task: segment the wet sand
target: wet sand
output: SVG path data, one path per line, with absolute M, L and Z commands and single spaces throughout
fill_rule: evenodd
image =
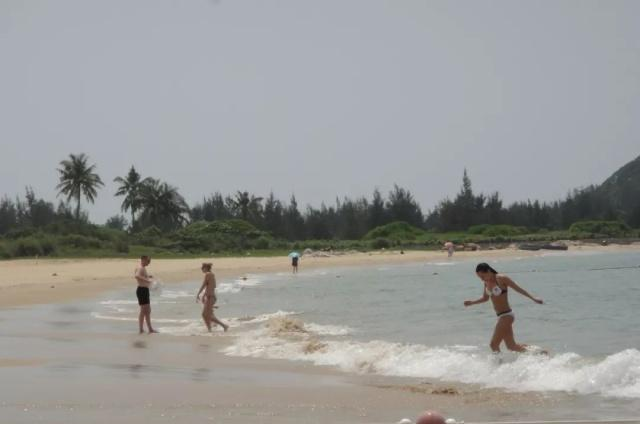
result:
M 69 423 L 120 423 L 163 422 L 198 423 L 203 422 L 254 423 L 346 423 L 395 422 L 406 416 L 413 418 L 422 410 L 432 407 L 454 417 L 518 418 L 523 416 L 521 410 L 554 406 L 555 399 L 533 394 L 510 394 L 459 385 L 421 382 L 417 380 L 341 374 L 333 369 L 286 361 L 228 357 L 218 353 L 233 336 L 219 334 L 209 337 L 174 337 L 163 335 L 119 335 L 78 331 L 73 329 L 85 327 L 82 323 L 62 325 L 49 323 L 50 332 L 3 332 L 2 343 L 8 347 L 2 355 L 23 355 L 22 363 L 0 368 L 2 382 L 0 415 L 14 423 L 60 422 Z M 80 317 L 80 312 L 65 312 Z

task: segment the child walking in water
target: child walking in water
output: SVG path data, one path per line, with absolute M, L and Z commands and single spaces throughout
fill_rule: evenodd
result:
M 213 310 L 217 299 L 215 294 L 216 284 L 215 276 L 212 272 L 212 263 L 203 263 L 201 269 L 204 274 L 204 279 L 201 287 L 196 297 L 196 301 L 198 302 L 202 301 L 203 305 L 202 317 L 209 332 L 212 332 L 212 322 L 221 326 L 225 332 L 228 331 L 229 326 L 225 324 L 216 317 Z

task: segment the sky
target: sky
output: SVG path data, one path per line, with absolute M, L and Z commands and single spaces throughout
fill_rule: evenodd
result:
M 177 187 L 191 205 L 214 191 L 231 192 L 239 189 L 265 195 L 271 191 L 284 200 L 294 192 L 300 204 L 334 203 L 335 197 L 369 195 L 376 186 L 385 193 L 396 183 L 411 190 L 425 211 L 459 190 L 463 169 L 467 169 L 477 192 L 499 191 L 507 202 L 526 199 L 555 200 L 574 188 L 600 182 L 620 166 L 640 155 L 640 1 L 549 1 L 255 0 L 2 0 L 0 6 L 0 195 L 16 196 L 32 185 L 37 195 L 56 202 L 57 166 L 69 153 L 87 153 L 106 184 L 89 210 L 91 219 L 99 223 L 118 213 L 121 199 L 115 198 L 115 176 L 124 175 L 133 164 L 143 176 L 155 176 Z

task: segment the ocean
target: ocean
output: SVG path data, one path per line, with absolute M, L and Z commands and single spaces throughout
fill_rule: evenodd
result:
M 483 285 L 474 272 L 476 262 L 455 259 L 403 265 L 330 269 L 305 271 L 303 258 L 299 274 L 248 275 L 239 279 L 218 281 L 219 308 L 216 316 L 231 324 L 230 345 L 224 348 L 225 355 L 306 361 L 316 365 L 331 366 L 348 373 L 359 373 L 471 384 L 517 392 L 561 393 L 593 397 L 598 402 L 588 402 L 597 417 L 599 407 L 620 411 L 619 416 L 626 416 L 640 410 L 640 337 L 638 311 L 640 307 L 640 257 L 637 253 L 551 252 L 539 256 L 494 260 L 490 265 L 509 276 L 535 296 L 543 298 L 546 304 L 538 305 L 510 290 L 509 300 L 516 317 L 514 329 L 517 342 L 531 344 L 548 350 L 551 355 L 502 353 L 493 355 L 488 346 L 496 318 L 490 302 L 465 308 L 462 301 L 480 297 Z M 152 291 L 153 322 L 161 332 L 179 336 L 209 337 L 199 316 L 201 307 L 194 302 L 199 280 Z M 92 317 L 105 331 L 130 332 L 137 327 L 135 295 L 133 290 L 113 293 L 96 302 Z

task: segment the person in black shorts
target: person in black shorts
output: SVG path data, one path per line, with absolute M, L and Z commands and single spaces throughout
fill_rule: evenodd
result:
M 293 272 L 294 274 L 298 273 L 298 269 L 299 255 L 298 257 L 297 255 L 292 257 L 292 264 Z
M 150 333 L 158 333 L 153 328 L 151 324 L 150 313 L 151 313 L 150 300 L 150 287 L 152 283 L 151 276 L 147 274 L 146 268 L 150 263 L 152 259 L 148 256 L 145 255 L 141 257 L 140 266 L 135 269 L 135 276 L 138 286 L 136 290 L 136 296 L 140 307 L 139 318 L 139 330 L 140 334 L 144 333 L 144 329 L 143 327 L 144 321 L 146 321 L 149 334 Z

